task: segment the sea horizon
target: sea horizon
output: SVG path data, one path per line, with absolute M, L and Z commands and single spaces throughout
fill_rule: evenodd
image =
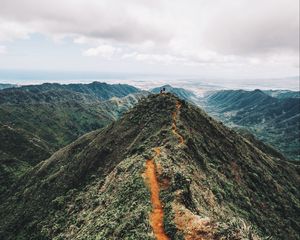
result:
M 22 86 L 25 85 L 36 85 L 46 83 L 51 83 L 68 84 L 77 83 L 86 84 L 94 82 L 104 82 L 110 84 L 128 84 L 146 90 L 168 84 L 177 87 L 193 90 L 196 92 L 199 90 L 205 91 L 216 90 L 236 89 L 251 90 L 257 89 L 266 90 L 282 90 L 299 91 L 299 76 L 291 76 L 279 78 L 257 78 L 247 79 L 243 78 L 237 79 L 224 78 L 224 79 L 208 77 L 168 74 L 126 73 L 118 72 L 114 73 L 110 72 L 100 72 L 60 71 L 22 70 L 0 70 L 0 84 L 10 84 Z

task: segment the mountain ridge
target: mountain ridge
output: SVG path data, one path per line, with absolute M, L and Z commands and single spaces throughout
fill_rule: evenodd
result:
M 153 159 L 154 155 L 153 149 L 160 147 L 160 156 L 155 158 L 156 174 L 160 189 L 159 195 L 164 213 L 163 222 L 165 235 L 171 239 L 262 239 L 270 235 L 277 239 L 285 238 L 298 239 L 299 219 L 299 168 L 280 157 L 271 156 L 237 133 L 211 118 L 200 109 L 170 94 L 149 95 L 119 120 L 100 130 L 87 134 L 54 154 L 51 158 L 40 163 L 14 185 L 8 197 L 0 207 L 0 237 L 7 239 L 31 235 L 32 239 L 83 239 L 90 237 L 101 239 L 151 239 L 155 238 L 149 217 L 152 207 L 149 187 L 142 176 L 145 172 L 147 159 Z M 179 137 L 174 131 L 181 135 L 184 141 L 182 145 Z M 176 119 L 176 128 L 172 125 Z M 177 100 L 180 104 L 180 108 L 176 105 Z M 188 218 L 191 224 L 187 225 Z
M 131 88 L 127 89 L 127 84 L 122 91 L 123 85 L 116 85 L 116 87 L 106 84 L 95 83 L 87 86 L 80 84 L 81 89 L 88 89 L 93 86 L 92 90 L 99 95 L 98 97 L 84 93 L 73 91 L 66 89 L 69 85 L 50 84 L 37 85 L 1 90 L 0 95 L 0 175 L 0 195 L 4 192 L 12 182 L 22 174 L 40 161 L 48 158 L 57 150 L 65 146 L 75 140 L 80 136 L 88 132 L 98 129 L 107 125 L 118 118 L 135 104 L 142 98 L 147 95 L 144 91 L 135 92 L 135 88 Z M 115 89 L 109 95 L 118 95 L 122 96 L 128 92 L 134 92 L 122 97 L 116 97 L 106 100 L 99 100 L 100 94 L 104 87 L 108 91 Z M 101 87 L 99 92 L 96 88 Z
M 237 90 L 225 90 L 211 94 L 205 98 L 204 103 L 201 104 L 209 114 L 221 120 L 230 126 L 245 128 L 257 137 L 265 142 L 270 144 L 283 153 L 288 158 L 292 160 L 299 160 L 300 156 L 299 150 L 300 144 L 299 139 L 300 105 L 300 98 L 279 98 L 273 97 L 260 90 L 251 91 Z
M 150 92 L 156 94 L 160 93 L 160 90 L 164 88 L 165 88 L 165 92 L 170 93 L 171 93 L 182 99 L 187 101 L 192 102 L 197 98 L 195 94 L 191 91 L 183 88 L 172 87 L 171 85 L 167 84 L 168 85 L 163 85 L 163 86 L 151 89 Z
M 76 98 L 107 100 L 113 97 L 124 97 L 131 93 L 136 93 L 142 91 L 134 87 L 126 84 L 110 84 L 99 82 L 93 82 L 88 84 L 68 84 L 48 83 L 44 83 L 40 85 L 29 85 L 21 86 L 17 88 L 12 88 L 2 89 L 0 92 L 0 103 L 15 103 L 24 102 L 24 100 L 30 101 L 31 100 L 38 101 L 51 100 L 51 95 L 49 96 L 49 93 L 56 94 L 56 91 L 59 91 L 69 95 L 72 97 L 71 92 Z M 55 96 L 53 96 L 52 100 L 55 100 Z M 44 96 L 45 92 L 48 96 Z

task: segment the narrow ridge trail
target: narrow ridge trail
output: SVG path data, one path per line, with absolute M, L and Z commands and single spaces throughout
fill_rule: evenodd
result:
M 160 188 L 158 179 L 156 173 L 156 169 L 155 158 L 159 157 L 161 153 L 160 147 L 154 148 L 155 154 L 152 158 L 147 160 L 146 163 L 145 177 L 146 177 L 150 189 L 152 210 L 150 214 L 150 224 L 153 230 L 155 236 L 157 240 L 169 240 L 169 238 L 164 231 L 163 220 L 164 215 L 162 203 L 161 204 L 159 193 L 160 195 Z M 180 101 L 176 101 L 176 110 L 172 114 L 172 120 L 173 118 L 172 127 L 172 132 L 178 139 L 178 144 L 181 145 L 184 143 L 184 139 L 177 131 L 177 126 L 176 124 L 178 112 L 180 111 L 181 105 Z
M 159 197 L 160 189 L 158 180 L 156 174 L 156 167 L 154 159 L 160 155 L 161 151 L 162 150 L 158 147 L 154 149 L 155 153 L 154 157 L 146 161 L 146 169 L 145 174 L 149 185 L 151 196 L 152 211 L 150 214 L 150 224 L 153 230 L 155 236 L 157 240 L 169 240 L 168 236 L 165 234 L 163 224 L 163 218 L 164 214 L 162 204 Z

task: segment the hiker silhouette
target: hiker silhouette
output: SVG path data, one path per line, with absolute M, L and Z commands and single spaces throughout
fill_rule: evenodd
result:
M 160 91 L 161 95 L 163 93 L 165 93 L 166 89 L 163 87 Z

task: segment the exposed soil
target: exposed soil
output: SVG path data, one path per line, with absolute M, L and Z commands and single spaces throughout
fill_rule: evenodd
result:
M 165 234 L 163 224 L 163 219 L 164 215 L 163 208 L 159 195 L 160 191 L 160 183 L 158 182 L 157 171 L 157 167 L 155 163 L 155 158 L 159 157 L 161 151 L 160 147 L 154 148 L 155 154 L 152 158 L 147 160 L 146 163 L 145 177 L 146 177 L 150 190 L 151 196 L 152 211 L 150 214 L 150 223 L 152 227 L 155 236 L 157 240 L 166 240 L 170 238 Z M 178 144 L 180 145 L 184 143 L 184 138 L 178 133 L 176 124 L 178 113 L 180 110 L 181 104 L 178 100 L 176 103 L 176 110 L 172 114 L 173 119 L 172 126 L 172 132 L 178 139 Z M 165 180 L 161 184 L 164 188 L 167 184 Z

